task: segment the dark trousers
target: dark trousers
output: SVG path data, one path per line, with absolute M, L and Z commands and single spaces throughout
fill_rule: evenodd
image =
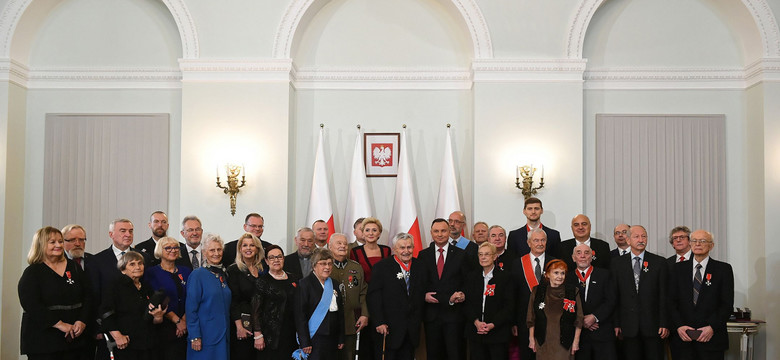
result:
M 231 359 L 241 360 L 244 359 L 248 359 L 255 360 L 257 356 L 257 351 L 254 347 L 254 340 L 252 336 L 241 340 L 236 339 L 235 331 L 231 339 L 230 348 Z
M 463 337 L 463 331 L 464 327 L 462 322 L 446 322 L 439 320 L 425 322 L 426 347 L 427 359 L 432 360 L 444 359 L 449 360 L 465 360 L 465 340 Z
M 375 359 L 382 359 L 378 357 L 375 357 L 375 350 L 377 342 L 376 343 L 374 334 L 376 333 L 375 328 L 377 328 L 371 323 L 362 329 L 360 334 L 358 355 L 360 360 L 370 360 Z M 379 342 L 379 346 L 381 350 L 381 342 Z
M 663 341 L 659 336 L 647 337 L 638 336 L 636 337 L 624 337 L 624 350 L 623 359 L 628 360 L 663 360 L 665 356 L 663 349 Z
M 522 327 L 518 325 L 518 332 L 517 341 L 521 360 L 536 360 L 536 353 L 529 348 L 529 337 L 530 335 L 528 330 L 523 323 Z
M 702 345 L 703 344 L 694 341 L 690 342 L 683 342 L 675 333 L 670 341 L 670 347 L 672 354 L 672 360 L 723 360 L 725 351 L 719 351 L 705 350 Z
M 338 345 L 337 343 L 338 339 L 336 335 L 323 335 L 315 334 L 311 340 L 312 350 L 308 358 L 310 360 L 337 360 L 337 352 L 336 352 Z
M 77 350 L 65 351 L 60 352 L 41 354 L 27 354 L 27 359 L 30 360 L 77 360 L 81 358 L 82 353 L 81 349 Z
M 386 346 L 384 350 L 384 358 L 383 355 L 382 343 L 383 338 L 382 334 L 374 333 L 375 335 L 372 340 L 374 344 L 378 344 L 375 348 L 374 357 L 375 359 L 396 360 L 414 360 L 414 348 L 407 332 L 400 347 L 393 349 Z M 362 354 L 359 360 L 363 360 Z
M 470 360 L 504 360 L 508 358 L 508 343 L 481 343 L 483 342 L 468 340 Z
M 581 338 L 579 351 L 577 351 L 575 356 L 576 360 L 618 360 L 615 341 L 594 341 L 587 339 L 583 339 Z M 588 331 L 587 329 L 582 331 Z

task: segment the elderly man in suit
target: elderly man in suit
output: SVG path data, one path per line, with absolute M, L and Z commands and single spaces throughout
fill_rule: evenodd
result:
M 593 257 L 591 248 L 585 244 L 579 244 L 573 249 L 572 258 L 575 266 L 566 277 L 566 281 L 580 287 L 580 295 L 583 303 L 584 322 L 579 343 L 580 348 L 576 355 L 576 360 L 604 359 L 609 360 L 617 360 L 613 322 L 616 292 L 614 284 L 610 279 L 609 270 L 592 266 Z
M 724 353 L 728 348 L 728 337 L 726 325 L 732 310 L 734 299 L 734 277 L 731 265 L 711 258 L 709 254 L 714 245 L 713 235 L 705 230 L 697 230 L 690 235 L 691 239 L 693 258 L 676 264 L 670 277 L 669 298 L 672 325 L 675 332 L 671 341 L 671 348 L 674 359 L 720 359 L 724 359 Z
M 347 360 L 354 360 L 358 333 L 368 324 L 368 310 L 366 301 L 367 285 L 362 268 L 358 262 L 348 259 L 348 244 L 346 236 L 340 233 L 335 233 L 329 238 L 328 247 L 334 258 L 332 271 L 330 276 L 341 292 L 344 299 L 345 347 L 338 350 L 338 359 Z
M 140 243 L 134 248 L 143 255 L 145 263 L 147 269 L 160 263 L 159 259 L 155 258 L 154 252 L 157 242 L 163 237 L 167 236 L 167 232 L 169 225 L 167 215 L 162 211 L 155 211 L 150 216 L 148 226 L 152 233 L 150 238 Z
M 429 360 L 442 359 L 465 359 L 464 334 L 463 319 L 461 311 L 461 304 L 466 298 L 462 291 L 465 275 L 470 268 L 464 250 L 450 244 L 449 239 L 449 229 L 448 220 L 438 218 L 433 221 L 431 228 L 431 235 L 433 242 L 429 247 L 419 252 L 418 256 L 424 275 L 423 285 L 425 293 L 424 319 L 427 357 Z
M 612 250 L 611 253 L 612 257 L 616 257 L 624 255 L 630 252 L 630 248 L 627 241 L 629 228 L 629 225 L 625 224 L 619 224 L 614 228 L 613 237 L 616 244 L 617 248 Z
M 85 229 L 81 226 L 76 224 L 68 224 L 62 230 L 64 245 L 64 250 L 68 258 L 77 262 L 83 271 L 86 267 L 87 259 L 92 257 L 92 255 L 84 251 L 87 238 Z
M 570 270 L 576 266 L 571 256 L 575 247 L 581 244 L 588 245 L 591 249 L 592 265 L 604 269 L 609 269 L 609 264 L 611 259 L 609 245 L 605 241 L 591 237 L 591 223 L 589 218 L 585 215 L 579 214 L 572 219 L 571 223 L 571 227 L 574 238 L 563 241 L 559 244 L 556 256 L 564 260 Z
M 187 267 L 194 270 L 207 263 L 204 260 L 204 251 L 201 244 L 203 233 L 202 222 L 197 216 L 191 215 L 183 217 L 180 234 L 185 238 L 185 244 L 180 244 L 180 252 L 181 256 L 175 264 Z
M 518 256 L 513 252 L 507 250 L 506 247 L 507 238 L 505 229 L 499 225 L 493 225 L 489 227 L 488 234 L 488 241 L 496 247 L 496 265 L 502 270 L 504 270 L 511 274 L 511 270 L 514 263 Z
M 667 294 L 668 265 L 665 258 L 646 251 L 646 247 L 648 240 L 646 229 L 639 225 L 635 225 L 630 228 L 628 241 L 631 249 L 629 254 L 613 259 L 611 267 L 612 277 L 615 281 L 618 294 L 617 298 L 618 302 L 615 323 L 615 335 L 623 337 L 624 353 L 621 358 L 629 360 L 639 359 L 652 360 L 659 360 L 664 358 L 663 341 L 669 335 L 669 331 L 666 292 Z
M 544 274 L 543 270 L 547 264 L 555 258 L 546 254 L 547 244 L 547 235 L 546 231 L 536 227 L 531 233 L 527 242 L 530 252 L 514 260 L 511 269 L 512 278 L 515 282 L 517 304 L 516 319 L 516 326 L 513 327 L 512 331 L 518 338 L 518 343 L 521 359 L 535 359 L 535 354 L 529 347 L 529 332 L 526 324 L 527 316 L 527 310 L 533 288 L 543 281 Z
M 315 235 L 313 229 L 306 227 L 302 227 L 297 232 L 297 234 L 294 240 L 297 247 L 297 251 L 289 255 L 285 256 L 284 271 L 294 274 L 299 278 L 302 278 L 309 275 L 312 270 L 312 265 L 310 258 L 315 248 Z
M 691 259 L 691 245 L 690 240 L 691 230 L 686 226 L 677 226 L 671 230 L 669 236 L 669 242 L 675 250 L 675 254 L 667 258 L 670 265 Z
M 523 213 L 526 217 L 527 221 L 526 225 L 520 228 L 514 230 L 509 233 L 507 244 L 507 248 L 518 256 L 522 256 L 529 253 L 530 251 L 527 241 L 531 232 L 536 229 L 541 229 L 545 231 L 547 236 L 546 251 L 551 257 L 555 256 L 555 252 L 561 240 L 560 233 L 556 230 L 545 226 L 541 223 L 540 218 L 544 211 L 542 206 L 542 202 L 537 198 L 531 197 L 525 200 Z
M 404 233 L 399 233 L 392 239 L 393 256 L 383 259 L 376 264 L 372 271 L 372 280 L 369 285 L 367 295 L 371 326 L 377 337 L 374 343 L 386 343 L 384 357 L 388 360 L 414 360 L 414 350 L 419 343 L 423 300 L 422 277 L 420 260 L 413 258 L 414 240 L 410 234 Z M 375 358 L 381 358 L 381 347 L 376 347 L 377 354 Z

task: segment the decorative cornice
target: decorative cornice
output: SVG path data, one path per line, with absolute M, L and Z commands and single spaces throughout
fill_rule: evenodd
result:
M 452 0 L 454 4 L 461 14 L 470 33 L 473 44 L 474 59 L 493 59 L 493 50 L 491 36 L 486 22 L 480 8 L 474 0 Z
M 468 68 L 403 68 L 381 67 L 356 67 L 348 68 L 304 68 L 300 69 L 294 68 L 292 73 L 293 85 L 296 89 L 423 89 L 448 90 L 470 89 L 472 84 L 471 73 Z
M 181 75 L 178 69 L 172 68 L 165 69 L 159 68 L 99 67 L 101 68 L 36 68 L 28 71 L 27 80 L 27 88 L 32 89 L 176 89 L 181 87 Z
M 582 82 L 582 75 L 586 65 L 586 60 L 576 59 L 497 59 L 493 60 L 475 60 L 473 64 L 474 78 L 474 82 Z
M 29 72 L 29 69 L 24 65 L 14 60 L 8 58 L 0 60 L 0 80 L 4 80 L 18 85 L 26 88 L 28 85 L 27 81 Z
M 589 69 L 584 73 L 585 89 L 743 89 L 747 86 L 746 77 L 746 69 L 740 68 L 632 68 L 619 68 Z
M 585 35 L 591 19 L 600 5 L 602 4 L 604 0 L 582 0 L 569 25 L 569 35 L 567 41 L 567 50 L 566 48 L 567 57 L 571 59 L 581 59 L 583 56 L 583 47 Z
M 183 59 L 179 61 L 183 77 L 183 81 L 188 82 L 220 82 L 224 81 L 235 82 L 289 81 L 292 68 L 292 61 L 289 59 L 212 59 L 190 60 Z

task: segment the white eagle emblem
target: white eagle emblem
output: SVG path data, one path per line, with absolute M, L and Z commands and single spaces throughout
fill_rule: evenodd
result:
M 374 161 L 373 161 L 376 166 L 382 167 L 391 165 L 392 158 L 392 148 L 389 146 L 380 145 L 373 148 L 373 157 Z

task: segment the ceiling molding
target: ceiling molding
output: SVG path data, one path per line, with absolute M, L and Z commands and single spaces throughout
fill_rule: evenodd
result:
M 386 67 L 308 67 L 299 69 L 294 68 L 292 73 L 293 85 L 296 89 L 404 89 L 457 90 L 470 89 L 472 85 L 472 77 L 469 68 L 412 68 L 406 67 L 402 68 Z
M 184 82 L 267 82 L 290 81 L 290 72 L 292 69 L 292 61 L 289 59 L 227 59 L 187 60 L 183 59 L 179 61 Z
M 649 67 L 628 67 L 589 69 L 585 71 L 584 76 L 585 81 L 584 88 L 588 90 L 605 90 L 622 89 L 649 90 L 664 89 L 673 90 L 688 89 L 739 90 L 748 88 L 763 81 L 778 81 L 780 77 L 780 59 L 762 59 L 751 64 L 744 68 L 693 67 L 687 68 Z
M 586 60 L 578 59 L 498 59 L 494 60 L 475 60 L 472 67 L 474 72 L 474 82 L 582 82 L 583 77 L 583 72 L 586 67 Z

